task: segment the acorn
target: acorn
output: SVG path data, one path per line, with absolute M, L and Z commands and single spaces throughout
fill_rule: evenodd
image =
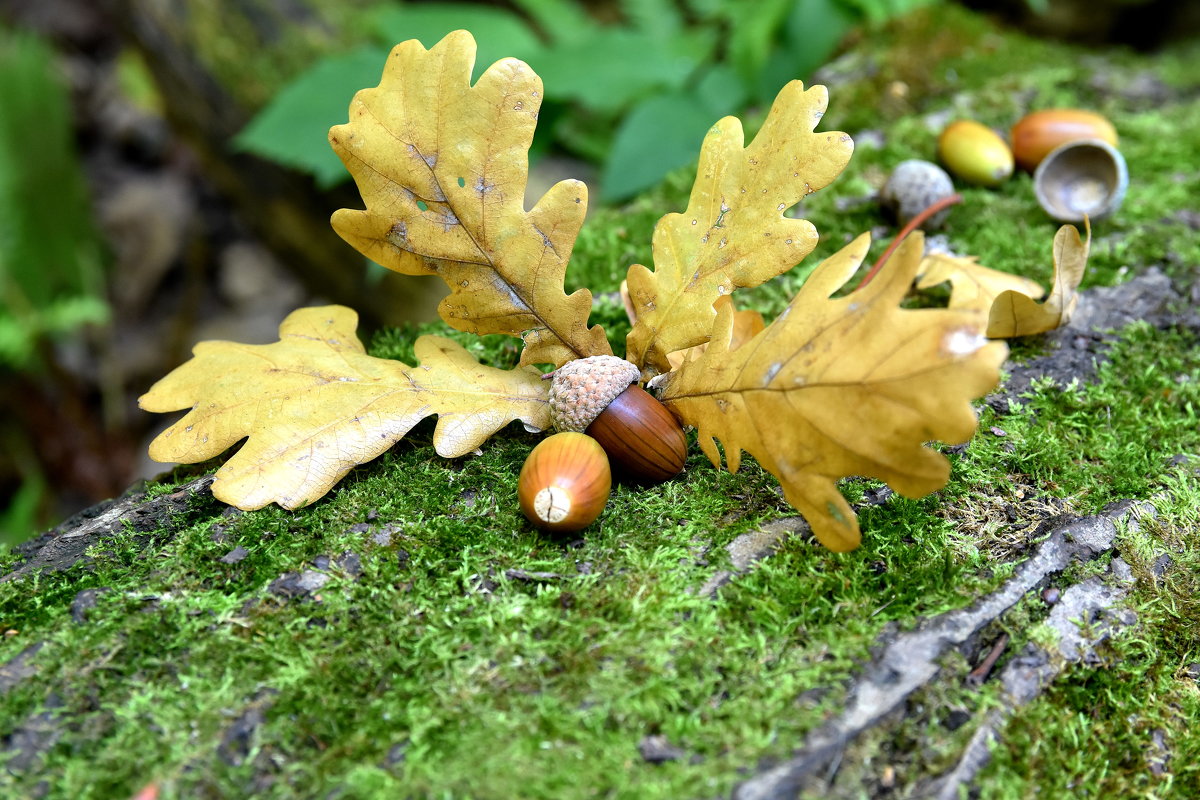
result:
M 687 452 L 686 437 L 679 422 L 665 406 L 636 384 L 641 372 L 636 365 L 614 356 L 594 356 L 569 362 L 552 373 L 549 395 L 550 414 L 556 430 L 584 432 L 598 441 L 608 456 L 614 469 L 624 477 L 641 483 L 659 483 L 676 475 L 683 469 Z
M 1027 114 L 1012 127 L 1010 135 L 1013 153 L 1018 166 L 1025 170 L 1032 172 L 1050 152 L 1071 141 L 1090 139 L 1098 139 L 1114 147 L 1118 144 L 1117 132 L 1111 122 L 1097 113 L 1080 109 L 1045 109 Z
M 572 532 L 582 529 L 596 520 L 604 508 L 611 490 L 611 474 L 607 456 L 598 442 L 585 434 L 574 432 L 563 432 L 549 436 L 533 448 L 521 469 L 518 485 L 518 498 L 521 509 L 532 524 L 543 530 L 553 532 Z
M 879 192 L 879 204 L 893 216 L 898 224 L 903 226 L 930 206 L 954 193 L 954 187 L 950 176 L 936 164 L 918 159 L 909 159 L 901 162 L 896 166 Z M 932 216 L 925 225 L 925 229 L 934 229 L 940 226 L 949 214 L 949 209 L 945 209 Z
M 950 172 L 969 183 L 990 187 L 998 186 L 1010 177 L 1013 171 L 1013 154 L 1002 138 L 989 128 L 975 121 L 963 119 L 953 122 L 944 129 L 938 139 L 937 147 L 939 158 Z

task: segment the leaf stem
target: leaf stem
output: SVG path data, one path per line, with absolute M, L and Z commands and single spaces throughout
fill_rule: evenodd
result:
M 864 287 L 869 283 L 907 236 L 931 217 L 942 210 L 962 201 L 962 194 L 955 193 L 937 201 L 912 218 L 901 230 L 878 259 L 855 289 L 855 291 Z

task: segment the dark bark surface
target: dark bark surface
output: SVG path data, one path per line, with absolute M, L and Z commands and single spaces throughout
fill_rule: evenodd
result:
M 187 143 L 201 161 L 203 173 L 235 208 L 257 236 L 273 250 L 314 295 L 358 309 L 365 329 L 428 315 L 429 299 L 438 297 L 438 282 L 390 275 L 380 286 L 368 286 L 367 263 L 336 235 L 327 221 L 335 209 L 361 206 L 361 200 L 350 182 L 321 192 L 310 177 L 249 154 L 238 152 L 230 143 L 268 97 L 280 88 L 274 81 L 345 45 L 348 37 L 330 20 L 332 4 L 318 0 L 240 0 L 219 4 L 225 33 L 222 44 L 229 52 L 221 58 L 206 57 L 205 37 L 211 37 L 211 17 L 198 12 L 206 4 L 163 0 L 110 0 L 107 6 L 124 38 L 142 53 L 160 89 L 169 126 Z

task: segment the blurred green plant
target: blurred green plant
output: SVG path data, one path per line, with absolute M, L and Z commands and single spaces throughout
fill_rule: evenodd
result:
M 45 345 L 50 339 L 77 331 L 83 324 L 104 322 L 110 313 L 104 298 L 101 240 L 93 223 L 85 181 L 74 147 L 69 97 L 50 47 L 34 35 L 0 28 L 0 376 L 41 371 L 46 361 Z M 0 512 L 0 545 L 22 539 L 34 528 L 47 484 L 31 454 L 16 452 L 10 429 L 5 434 L 5 449 L 19 474 L 19 487 Z
M 100 240 L 93 224 L 85 182 L 73 145 L 68 92 L 56 74 L 53 51 L 34 35 L 0 29 L 0 369 L 34 369 L 38 343 L 47 336 L 69 332 L 84 324 L 105 321 L 108 312 L 103 297 Z
M 513 56 L 528 62 L 544 79 L 546 96 L 532 156 L 556 147 L 601 166 L 601 201 L 619 201 L 655 184 L 671 170 L 691 163 L 706 130 L 719 118 L 771 100 L 780 87 L 793 78 L 806 79 L 831 56 L 850 29 L 857 24 L 875 25 L 935 0 L 621 0 L 621 24 L 600 25 L 575 0 L 513 0 L 520 13 L 499 7 L 462 3 L 386 3 L 367 13 L 367 29 L 377 43 L 325 58 L 290 82 L 236 137 L 235 146 L 312 174 L 323 188 L 349 177 L 325 141 L 329 126 L 346 118 L 345 98 L 363 85 L 372 85 L 392 44 L 416 37 L 428 48 L 454 29 L 467 28 L 479 44 L 475 75 L 501 57 Z

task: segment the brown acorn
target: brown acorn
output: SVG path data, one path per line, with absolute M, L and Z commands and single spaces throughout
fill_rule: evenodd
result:
M 636 384 L 641 372 L 634 364 L 614 356 L 596 356 L 569 362 L 553 373 L 549 399 L 552 419 L 557 430 L 582 431 L 595 438 L 605 450 L 615 470 L 625 477 L 637 482 L 654 483 L 665 481 L 682 471 L 686 458 L 686 437 L 679 423 L 667 408 Z
M 521 509 L 530 522 L 540 529 L 553 532 L 572 532 L 582 529 L 596 520 L 604 508 L 611 490 L 611 474 L 606 453 L 596 440 L 582 433 L 562 432 L 546 438 L 531 451 L 522 468 L 518 484 L 518 497 Z
M 1047 109 L 1029 113 L 1018 121 L 1011 130 L 1012 150 L 1018 166 L 1032 172 L 1049 153 L 1067 142 L 1088 139 L 1098 139 L 1116 147 L 1118 143 L 1117 133 L 1111 122 L 1097 113 L 1080 109 Z

